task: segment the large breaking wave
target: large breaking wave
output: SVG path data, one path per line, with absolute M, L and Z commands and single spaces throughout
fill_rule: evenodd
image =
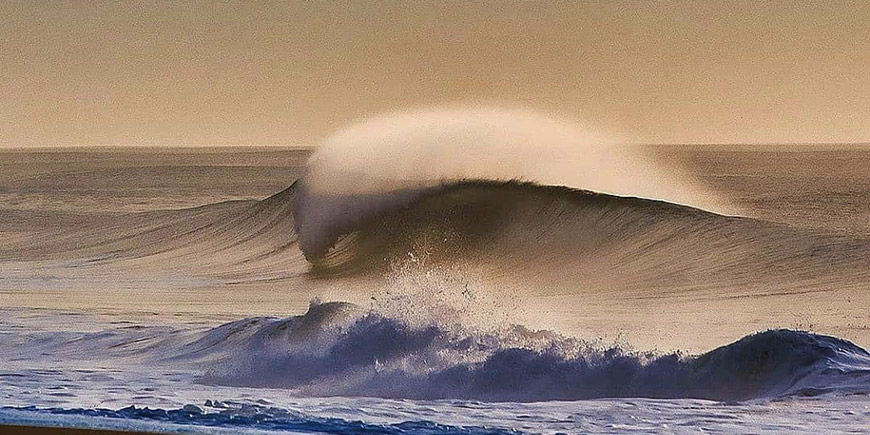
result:
M 541 292 L 576 293 L 619 290 L 640 291 L 716 288 L 735 296 L 763 292 L 810 292 L 867 281 L 870 262 L 870 242 L 861 237 L 823 235 L 744 217 L 733 217 L 710 211 L 734 211 L 732 206 L 671 166 L 656 161 L 637 147 L 607 146 L 572 124 L 522 112 L 474 109 L 413 112 L 370 120 L 351 127 L 328 139 L 312 156 L 306 177 L 295 188 L 294 224 L 300 248 L 317 277 L 380 272 L 410 252 L 427 255 L 433 262 L 465 262 L 489 279 L 528 281 Z
M 524 111 L 488 108 L 443 108 L 399 113 L 366 120 L 337 133 L 322 143 L 310 159 L 294 213 L 302 251 L 310 258 L 329 247 L 331 234 L 342 230 L 363 218 L 408 202 L 439 185 L 466 179 L 507 180 L 521 179 L 548 185 L 564 185 L 603 193 L 659 199 L 722 212 L 733 212 L 734 208 L 712 191 L 695 182 L 677 167 L 660 165 L 643 147 L 613 144 L 576 123 Z
M 431 187 L 416 193 L 414 200 L 403 196 L 393 206 L 335 228 L 320 248 L 306 251 L 313 277 L 356 275 L 383 276 L 412 253 L 435 265 L 462 264 L 465 276 L 485 281 L 502 293 L 509 287 L 522 289 L 513 297 L 553 294 L 601 295 L 612 294 L 622 298 L 655 297 L 665 294 L 710 292 L 720 297 L 827 292 L 867 283 L 870 263 L 870 242 L 860 237 L 821 234 L 748 218 L 725 216 L 667 202 L 615 196 L 562 187 L 542 186 L 532 183 L 468 180 Z

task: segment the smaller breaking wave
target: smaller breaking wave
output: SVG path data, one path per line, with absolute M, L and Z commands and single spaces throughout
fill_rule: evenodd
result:
M 58 364 L 75 365 L 75 361 L 98 362 L 103 367 L 136 367 L 185 373 L 186 378 L 203 386 L 284 389 L 294 397 L 364 397 L 430 400 L 448 399 L 493 402 L 527 402 L 615 398 L 702 399 L 721 401 L 737 401 L 826 394 L 870 394 L 870 352 L 841 338 L 801 331 L 781 329 L 756 333 L 703 354 L 641 352 L 619 345 L 568 337 L 549 331 L 535 331 L 519 325 L 474 326 L 439 313 L 428 318 L 418 313 L 392 314 L 343 302 L 312 303 L 307 313 L 286 318 L 246 318 L 207 329 L 160 326 L 126 327 L 94 332 L 49 331 L 12 337 L 0 343 L 0 354 L 18 365 L 54 358 Z M 32 370 L 23 370 L 21 375 L 40 375 Z
M 309 313 L 298 317 L 245 324 L 249 336 L 246 343 L 217 359 L 200 381 L 208 384 L 254 387 L 285 388 L 309 396 L 359 396 L 411 399 L 456 399 L 521 402 L 625 397 L 709 399 L 727 401 L 829 393 L 870 392 L 870 353 L 855 344 L 835 337 L 791 330 L 768 330 L 700 355 L 638 353 L 615 346 L 604 346 L 544 331 L 532 331 L 516 325 L 493 331 L 474 330 L 457 325 L 419 324 L 342 304 L 313 304 Z

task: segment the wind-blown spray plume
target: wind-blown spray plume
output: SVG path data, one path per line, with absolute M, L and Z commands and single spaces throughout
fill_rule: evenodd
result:
M 312 156 L 296 207 L 296 223 L 302 249 L 308 256 L 319 254 L 330 246 L 329 235 L 366 217 L 413 200 L 422 192 L 439 185 L 465 179 L 508 180 L 527 180 L 549 185 L 561 185 L 617 195 L 659 199 L 722 212 L 733 212 L 717 196 L 705 190 L 674 168 L 664 168 L 639 147 L 614 144 L 574 123 L 519 110 L 475 108 L 424 110 L 398 113 L 371 119 L 352 126 L 327 139 Z

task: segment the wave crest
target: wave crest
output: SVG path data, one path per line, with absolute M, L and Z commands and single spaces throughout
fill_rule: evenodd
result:
M 295 215 L 302 250 L 309 257 L 324 248 L 323 235 L 328 235 L 361 218 L 369 217 L 416 199 L 420 192 L 439 185 L 466 179 L 504 180 L 521 179 L 549 185 L 562 185 L 604 193 L 658 199 L 729 213 L 737 212 L 731 206 L 676 167 L 664 164 L 646 149 L 636 146 L 614 144 L 574 122 L 516 109 L 474 107 L 470 108 L 441 108 L 403 112 L 372 118 L 351 126 L 326 139 L 317 149 L 309 161 Z
M 321 396 L 366 396 L 415 399 L 467 399 L 491 401 L 515 401 L 570 400 L 612 397 L 696 398 L 720 400 L 741 400 L 830 392 L 870 392 L 870 353 L 852 343 L 833 337 L 792 330 L 771 330 L 750 336 L 696 357 L 673 354 L 634 353 L 615 346 L 605 346 L 515 326 L 495 331 L 472 330 L 456 325 L 425 324 L 416 326 L 401 319 L 361 310 L 339 321 L 324 321 L 314 330 L 307 330 L 304 341 L 297 338 L 307 316 L 322 316 L 324 311 L 348 313 L 346 305 L 314 305 L 308 314 L 285 321 L 271 321 L 258 325 L 258 331 L 247 344 L 222 357 L 200 381 L 219 385 L 291 388 L 302 394 Z

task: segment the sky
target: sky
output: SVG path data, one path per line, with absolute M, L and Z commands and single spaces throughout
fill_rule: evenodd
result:
M 579 121 L 593 129 L 611 132 L 631 143 L 753 143 L 870 142 L 870 2 L 864 1 L 484 1 L 258 1 L 59 1 L 5 0 L 0 3 L 0 147 L 106 146 L 314 145 L 349 123 L 381 113 L 445 105 L 481 105 L 528 109 Z

